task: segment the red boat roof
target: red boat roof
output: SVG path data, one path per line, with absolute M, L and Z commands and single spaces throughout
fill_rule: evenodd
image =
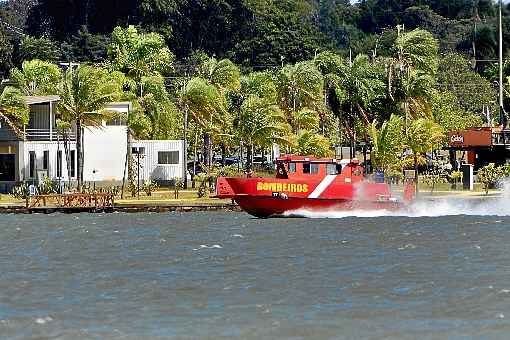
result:
M 285 155 L 276 159 L 277 162 L 303 162 L 324 163 L 336 163 L 340 161 L 341 160 L 329 158 L 318 158 L 311 156 L 289 155 Z M 349 159 L 349 162 L 354 164 L 358 164 L 359 160 L 355 158 L 351 159 Z

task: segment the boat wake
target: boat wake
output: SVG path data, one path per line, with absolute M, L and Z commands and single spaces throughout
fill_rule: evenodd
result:
M 390 216 L 401 217 L 433 217 L 463 215 L 474 216 L 510 216 L 510 182 L 506 182 L 504 186 L 504 190 L 501 196 L 490 198 L 479 197 L 473 198 L 454 196 L 450 198 L 430 198 L 418 200 L 401 210 L 348 210 L 336 210 L 320 211 L 298 210 L 286 213 L 286 216 L 297 216 L 311 218 L 330 218 L 367 217 L 365 218 Z

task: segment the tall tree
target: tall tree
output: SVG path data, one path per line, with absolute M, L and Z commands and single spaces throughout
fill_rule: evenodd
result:
M 6 74 L 12 66 L 12 61 L 13 47 L 10 41 L 8 36 L 4 30 L 2 26 L 0 26 L 0 75 Z
M 371 158 L 373 166 L 377 169 L 384 171 L 390 170 L 397 162 L 399 156 L 403 150 L 404 142 L 402 137 L 403 125 L 403 121 L 402 117 L 393 114 L 388 121 L 383 122 L 380 128 L 378 128 L 378 123 L 375 119 L 371 125 L 369 131 L 373 146 Z
M 16 68 L 11 69 L 10 77 L 16 84 L 23 94 L 28 96 L 47 95 L 53 95 L 58 93 L 58 84 L 61 78 L 61 70 L 54 64 L 35 59 L 30 61 L 24 61 L 20 69 Z
M 47 35 L 59 40 L 64 41 L 76 34 L 84 25 L 91 34 L 106 34 L 111 32 L 115 26 L 120 25 L 137 24 L 139 21 L 139 0 L 85 0 L 81 1 L 69 0 L 38 0 L 38 4 L 30 9 L 26 26 L 29 34 L 35 36 Z
M 287 65 L 276 74 L 276 82 L 279 100 L 279 105 L 286 115 L 289 123 L 297 134 L 301 128 L 309 127 L 308 124 L 312 124 L 318 123 L 320 113 L 323 107 L 322 97 L 324 84 L 322 74 L 311 60 L 297 63 L 293 65 Z
M 0 123 L 3 122 L 7 124 L 17 135 L 22 136 L 24 131 L 22 129 L 24 125 L 28 124 L 29 118 L 29 109 L 21 93 L 18 89 L 11 87 L 5 87 L 0 94 Z
M 489 69 L 488 76 L 490 80 L 483 77 L 473 69 L 469 60 L 463 55 L 456 53 L 449 53 L 439 58 L 439 66 L 436 79 L 438 80 L 435 87 L 439 92 L 449 92 L 455 96 L 457 101 L 465 111 L 480 114 L 488 107 L 492 113 L 496 113 L 498 109 L 497 97 L 497 88 L 490 82 L 498 78 L 496 70 L 493 77 L 492 69 Z
M 405 146 L 413 152 L 415 175 L 416 190 L 418 190 L 418 158 L 419 156 L 431 151 L 439 145 L 443 141 L 444 135 L 443 129 L 436 123 L 432 120 L 424 118 L 420 118 L 413 120 L 407 128 L 407 133 L 405 136 Z
M 113 30 L 111 43 L 108 48 L 108 55 L 110 67 L 115 70 L 121 71 L 140 85 L 141 78 L 145 76 L 158 76 L 172 71 L 175 57 L 166 45 L 163 37 L 155 33 L 140 33 L 133 25 L 126 28 L 117 27 Z M 143 88 L 138 88 L 139 92 L 143 94 Z
M 83 182 L 83 156 L 82 135 L 84 126 L 96 126 L 100 125 L 102 121 L 109 118 L 111 114 L 105 108 L 107 104 L 113 102 L 122 96 L 122 84 L 119 84 L 118 79 L 103 68 L 84 65 L 80 65 L 75 69 L 71 68 L 67 69 L 59 86 L 60 101 L 58 106 L 64 120 L 76 123 L 77 174 L 78 186 L 78 190 L 80 190 Z
M 386 60 L 386 65 L 388 72 L 388 84 L 389 96 L 391 100 L 400 105 L 401 111 L 405 117 L 405 126 L 407 127 L 409 120 L 413 117 L 431 117 L 430 105 L 428 103 L 428 99 L 435 82 L 435 78 L 438 65 L 438 44 L 436 39 L 428 32 L 423 30 L 417 29 L 410 32 L 402 32 L 402 27 L 398 26 L 399 33 L 395 43 L 395 53 L 394 57 Z
M 328 157 L 331 153 L 331 145 L 328 139 L 318 134 L 312 130 L 301 130 L 297 136 L 293 150 L 294 153 L 301 155 L 319 157 Z
M 434 121 L 438 123 L 442 127 L 445 132 L 462 130 L 471 127 L 478 127 L 483 125 L 482 115 L 468 111 L 464 108 L 457 97 L 452 93 L 448 91 L 433 91 L 430 102 Z M 447 140 L 445 139 L 443 144 L 447 145 Z M 491 121 L 485 123 L 491 124 Z
M 106 61 L 107 56 L 107 49 L 110 41 L 108 36 L 99 34 L 93 34 L 88 31 L 87 27 L 83 26 L 80 30 L 61 45 L 62 60 L 72 62 L 72 61 L 97 63 Z
M 24 61 L 36 59 L 49 62 L 56 62 L 59 58 L 61 53 L 59 48 L 56 43 L 56 42 L 46 37 L 38 38 L 26 36 L 21 41 L 17 51 L 16 58 L 20 64 Z
M 174 105 L 170 100 L 162 76 L 173 69 L 174 56 L 166 45 L 162 36 L 156 33 L 140 33 L 133 25 L 126 28 L 116 27 L 112 34 L 111 42 L 108 48 L 108 64 L 110 69 L 119 71 L 126 75 L 125 87 L 129 88 L 127 96 L 135 102 L 135 111 L 128 114 L 127 146 L 127 157 L 128 179 L 130 183 L 133 181 L 131 143 L 133 133 L 137 137 L 148 137 L 165 138 L 171 134 L 171 130 L 163 130 L 169 127 L 168 121 L 175 121 L 174 117 L 177 113 Z
M 37 0 L 6 0 L 4 3 L 3 8 L 0 8 L 0 12 L 4 15 L 0 14 L 0 17 L 3 17 L 11 26 L 23 29 L 26 23 L 27 17 L 31 9 L 37 4 Z
M 223 131 L 228 130 L 225 127 L 233 123 L 233 119 L 227 109 L 227 105 L 225 95 L 228 90 L 238 91 L 240 86 L 240 75 L 238 67 L 228 59 L 218 60 L 214 58 L 210 58 L 201 65 L 199 65 L 197 76 L 190 79 L 185 86 L 181 94 L 183 104 L 186 106 L 195 122 L 203 129 L 204 151 L 204 161 L 207 166 L 211 165 L 212 155 L 213 134 L 219 134 Z
M 252 95 L 243 102 L 240 112 L 239 119 L 235 121 L 235 127 L 238 134 L 246 144 L 247 150 L 247 161 L 246 166 L 247 170 L 251 170 L 253 159 L 253 152 L 255 147 L 269 147 L 273 142 L 288 143 L 288 139 L 286 137 L 290 131 L 290 127 L 286 122 L 285 116 L 276 103 L 265 98 L 261 98 L 255 95 Z

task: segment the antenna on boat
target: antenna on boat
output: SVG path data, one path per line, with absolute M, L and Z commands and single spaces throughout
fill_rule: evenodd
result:
M 507 117 L 506 113 L 504 109 L 503 84 L 503 43 L 502 20 L 502 0 L 499 0 L 499 102 L 500 118 L 500 122 L 504 130 L 507 126 Z

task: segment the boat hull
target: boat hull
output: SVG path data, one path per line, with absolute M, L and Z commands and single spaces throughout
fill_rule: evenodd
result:
M 402 202 L 392 201 L 368 201 L 340 199 L 314 199 L 291 197 L 285 199 L 265 196 L 240 195 L 236 195 L 233 199 L 242 209 L 251 215 L 260 218 L 265 218 L 283 216 L 299 216 L 303 211 L 312 212 L 344 211 L 361 210 L 387 210 L 394 211 L 403 209 L 405 206 Z

